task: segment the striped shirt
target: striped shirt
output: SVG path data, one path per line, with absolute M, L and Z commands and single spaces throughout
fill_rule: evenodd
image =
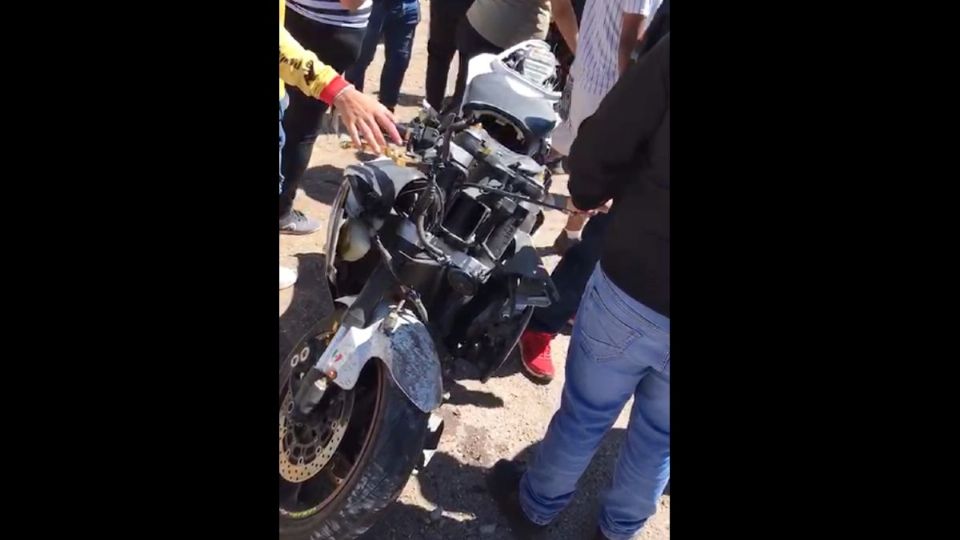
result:
M 587 0 L 579 30 L 578 47 L 571 71 L 576 86 L 585 90 L 596 96 L 605 96 L 619 78 L 619 66 L 618 59 L 619 41 L 624 13 L 643 14 L 648 19 L 652 14 L 652 0 Z
M 649 5 L 649 13 L 645 17 L 641 25 L 640 30 L 640 35 L 643 35 L 646 31 L 656 14 L 659 9 L 660 5 L 662 4 L 662 0 L 650 0 Z
M 338 0 L 286 0 L 287 8 L 307 18 L 327 25 L 351 28 L 366 28 L 372 8 L 372 0 L 364 0 L 360 7 L 354 12 L 344 7 Z

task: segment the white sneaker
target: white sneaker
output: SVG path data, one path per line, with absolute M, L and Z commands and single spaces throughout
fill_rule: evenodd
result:
M 296 282 L 298 277 L 296 270 L 280 266 L 279 269 L 279 289 L 282 290 L 293 286 Z

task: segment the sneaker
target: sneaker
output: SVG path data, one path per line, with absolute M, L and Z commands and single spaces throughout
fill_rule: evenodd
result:
M 537 383 L 548 383 L 553 379 L 555 372 L 551 356 L 550 343 L 554 336 L 550 333 L 534 331 L 529 329 L 524 331 L 520 339 L 521 351 L 521 362 L 526 373 Z
M 283 290 L 293 286 L 297 280 L 297 272 L 293 269 L 292 269 L 281 266 L 279 268 L 279 289 Z
M 565 254 L 567 250 L 568 250 L 575 245 L 580 242 L 579 232 L 573 237 L 568 230 L 563 229 L 556 239 L 553 245 L 554 251 L 556 254 L 561 256 Z
M 285 216 L 279 220 L 279 224 L 280 232 L 285 234 L 300 235 L 312 234 L 320 229 L 322 225 L 318 221 L 308 217 L 298 210 L 292 210 Z
M 520 505 L 519 496 L 519 483 L 525 471 L 525 465 L 502 459 L 493 466 L 486 479 L 488 491 L 499 507 L 517 538 L 526 539 L 541 538 L 548 526 L 536 524 L 528 518 Z

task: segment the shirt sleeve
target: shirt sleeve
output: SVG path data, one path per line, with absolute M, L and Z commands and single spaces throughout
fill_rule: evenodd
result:
M 650 17 L 651 6 L 652 0 L 623 0 L 623 12 L 629 14 L 640 14 L 646 17 Z
M 296 87 L 306 94 L 330 104 L 336 96 L 348 83 L 331 67 L 321 62 L 313 52 L 304 49 L 281 25 L 280 29 L 279 64 L 280 79 L 286 83 Z

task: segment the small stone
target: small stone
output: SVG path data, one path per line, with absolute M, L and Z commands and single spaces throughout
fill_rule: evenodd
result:
M 439 506 L 430 512 L 430 521 L 433 522 L 439 521 L 442 517 L 443 509 Z
M 496 530 L 497 525 L 495 524 L 487 524 L 480 527 L 479 531 L 482 536 L 488 536 L 493 534 Z

